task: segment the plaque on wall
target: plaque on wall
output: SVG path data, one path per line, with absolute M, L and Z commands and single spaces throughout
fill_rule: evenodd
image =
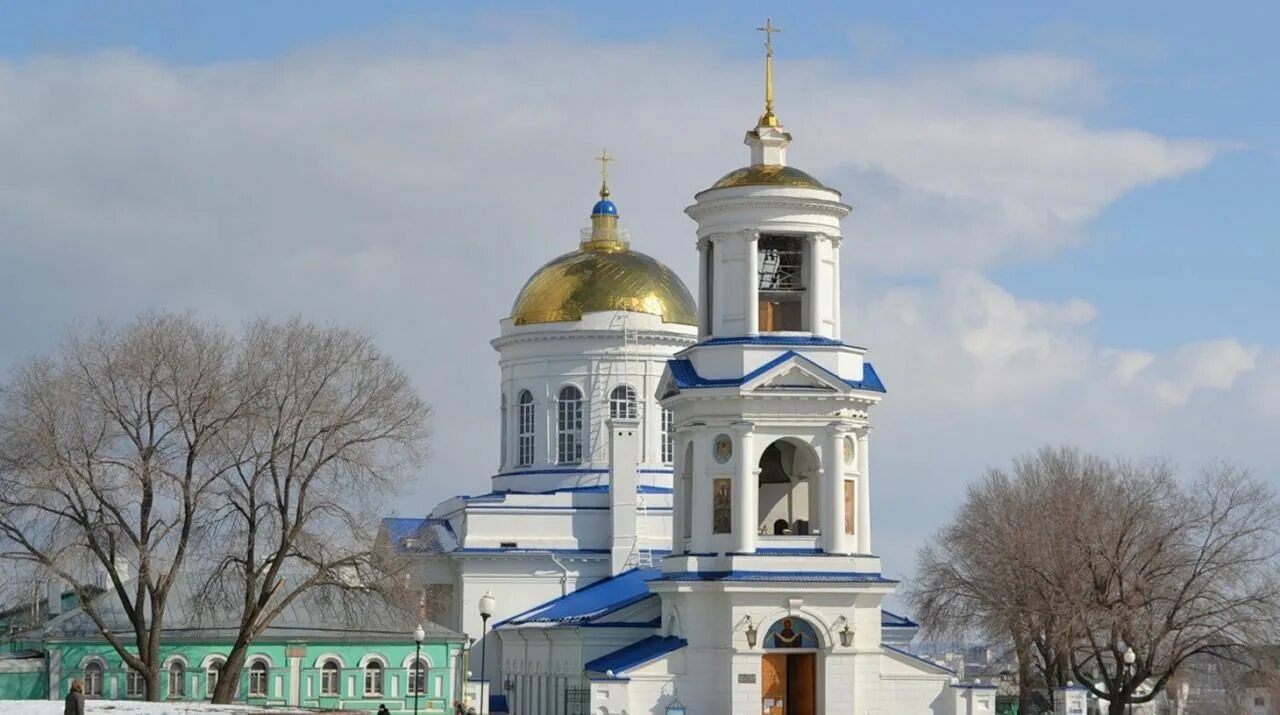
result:
M 737 676 L 737 682 L 741 684 L 752 684 L 757 683 L 756 674 L 752 673 L 739 673 Z
M 713 442 L 713 457 L 716 462 L 720 464 L 725 464 L 732 458 L 733 450 L 733 443 L 731 438 L 725 434 L 721 434 L 716 436 Z

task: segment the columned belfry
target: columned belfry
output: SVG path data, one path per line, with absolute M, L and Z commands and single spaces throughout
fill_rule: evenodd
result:
M 885 391 L 862 349 L 842 342 L 840 267 L 841 222 L 850 212 L 840 193 L 786 162 L 791 138 L 774 111 L 772 35 L 779 29 L 765 23 L 765 110 L 745 137 L 751 163 L 728 174 L 697 195 L 686 213 L 696 222 L 699 257 L 699 341 L 670 360 L 657 397 L 672 412 L 677 433 L 674 506 L 673 554 L 663 561 L 663 578 L 651 583 L 669 613 L 677 613 L 687 644 L 692 681 L 725 683 L 725 692 L 698 711 L 769 712 L 770 703 L 788 702 L 787 715 L 841 712 L 863 697 L 859 712 L 872 705 L 871 692 L 847 686 L 878 668 L 881 645 L 879 600 L 893 589 L 872 552 L 870 509 L 869 412 Z M 758 647 L 747 631 L 781 633 Z

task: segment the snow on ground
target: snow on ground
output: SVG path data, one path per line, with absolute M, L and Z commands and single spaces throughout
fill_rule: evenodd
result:
M 266 710 L 262 708 L 239 705 L 213 705 L 205 703 L 165 702 L 155 703 L 130 701 L 88 700 L 85 709 L 86 715 L 242 715 L 268 712 L 272 715 L 284 715 L 307 712 L 298 710 L 274 709 Z M 63 715 L 63 701 L 29 700 L 0 700 L 0 712 L 4 715 Z

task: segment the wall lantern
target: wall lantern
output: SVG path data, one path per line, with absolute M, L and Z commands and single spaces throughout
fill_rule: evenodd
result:
M 842 623 L 843 626 L 838 633 L 842 647 L 849 647 L 853 644 L 854 631 L 850 627 L 849 620 L 844 616 L 840 616 L 836 623 Z
M 668 704 L 665 710 L 666 715 L 686 715 L 686 710 L 684 705 L 676 697 L 672 702 Z
M 746 616 L 746 628 L 745 633 L 748 644 L 749 647 L 754 648 L 757 642 L 758 631 L 753 622 L 751 621 L 750 616 Z

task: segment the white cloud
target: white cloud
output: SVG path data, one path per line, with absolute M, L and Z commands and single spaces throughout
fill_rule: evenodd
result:
M 496 460 L 496 358 L 488 344 L 520 285 L 543 262 L 574 246 L 596 189 L 592 156 L 604 145 L 619 158 L 610 181 L 635 245 L 693 280 L 693 226 L 681 212 L 696 191 L 747 160 L 739 140 L 759 111 L 756 61 L 728 60 L 692 43 L 613 45 L 570 37 L 556 46 L 500 39 L 464 48 L 428 42 L 420 55 L 372 49 L 377 43 L 316 48 L 292 57 L 206 66 L 176 66 L 126 52 L 0 63 L 0 329 L 0 365 L 50 345 L 60 325 L 101 315 L 125 318 L 145 307 L 193 308 L 228 321 L 292 313 L 364 327 L 407 367 L 437 411 L 433 459 L 404 512 L 424 511 L 433 497 L 481 489 Z M 886 477 L 877 488 L 877 522 L 897 563 L 934 522 L 910 524 L 921 490 L 944 480 L 922 513 L 941 519 L 958 484 L 1007 455 L 1059 437 L 1164 449 L 1183 427 L 1158 416 L 1253 389 L 1272 416 L 1280 398 L 1280 370 L 1272 352 L 1228 342 L 1164 352 L 1098 347 L 1088 332 L 1096 310 L 1086 302 L 1042 303 L 1020 299 L 982 275 L 992 263 L 1085 240 L 1090 219 L 1133 188 L 1193 171 L 1212 159 L 1214 143 L 1089 127 L 1070 107 L 1104 101 L 1107 82 L 1086 61 L 1045 55 L 1004 55 L 945 65 L 918 65 L 873 78 L 852 76 L 837 59 L 779 62 L 779 112 L 796 138 L 791 155 L 795 163 L 842 190 L 856 211 L 846 226 L 845 265 L 879 275 L 923 275 L 923 285 L 850 296 L 849 339 L 870 344 L 891 390 L 875 455 Z M 1220 421 L 1204 431 L 1232 444 Z

